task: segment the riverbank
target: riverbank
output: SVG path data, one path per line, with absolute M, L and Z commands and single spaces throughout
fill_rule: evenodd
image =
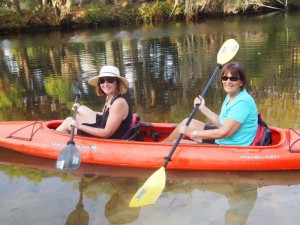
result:
M 268 5 L 247 5 L 247 7 L 238 5 L 225 6 L 223 2 L 222 5 L 210 4 L 204 6 L 196 11 L 191 7 L 194 11 L 189 11 L 186 5 L 179 4 L 168 1 L 163 1 L 147 2 L 130 4 L 125 2 L 116 5 L 108 4 L 89 4 L 81 6 L 72 6 L 68 12 L 61 18 L 61 12 L 58 13 L 57 9 L 49 7 L 43 10 L 38 9 L 32 10 L 22 10 L 19 14 L 11 10 L 0 10 L 0 33 L 13 33 L 26 32 L 73 29 L 114 26 L 122 26 L 136 24 L 163 23 L 183 21 L 194 21 L 202 18 L 209 17 L 239 16 L 257 14 L 263 14 L 272 11 L 300 10 L 300 1 L 295 0 L 286 5 L 278 4 L 278 1 L 270 1 Z

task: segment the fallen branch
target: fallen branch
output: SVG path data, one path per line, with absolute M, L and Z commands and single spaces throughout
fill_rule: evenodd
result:
M 279 8 L 266 5 L 257 3 L 255 3 L 253 4 L 259 6 L 273 9 L 283 11 L 283 9 Z

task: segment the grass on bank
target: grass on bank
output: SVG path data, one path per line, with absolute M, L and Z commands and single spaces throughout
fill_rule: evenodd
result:
M 260 12 L 260 10 L 273 10 L 269 8 L 259 7 L 256 5 L 245 5 L 245 1 L 230 1 L 230 4 L 225 4 L 226 1 L 216 1 L 198 0 L 194 6 L 190 0 L 181 1 L 179 0 L 169 0 L 130 4 L 125 2 L 116 6 L 109 4 L 94 4 L 86 5 L 82 7 L 72 6 L 70 12 L 62 19 L 58 17 L 54 9 L 51 6 L 41 11 L 40 7 L 35 7 L 31 10 L 23 10 L 21 16 L 12 10 L 0 10 L 0 32 L 14 32 L 37 29 L 59 29 L 62 27 L 74 28 L 87 27 L 94 27 L 117 26 L 130 24 L 157 23 L 182 20 L 195 20 L 202 16 L 221 16 L 233 14 Z M 300 0 L 287 1 L 293 8 L 298 8 L 300 4 Z M 267 2 L 273 2 L 275 7 L 280 7 L 277 0 L 264 1 Z M 281 4 L 281 8 L 285 9 Z

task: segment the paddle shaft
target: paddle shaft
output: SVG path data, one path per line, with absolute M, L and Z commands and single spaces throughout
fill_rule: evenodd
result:
M 167 157 L 165 157 L 165 160 L 163 166 L 163 167 L 167 168 L 166 167 L 171 160 L 171 158 L 175 151 L 177 147 L 183 136 L 184 135 L 180 133 Z M 222 66 L 221 64 L 218 64 L 213 74 L 207 84 L 201 95 L 203 97 L 205 96 L 208 91 L 208 90 L 218 73 Z M 185 125 L 188 126 L 190 123 L 193 117 L 196 113 L 197 112 L 200 105 L 201 104 L 196 104 L 187 121 Z
M 73 144 L 73 145 L 75 144 L 73 140 L 74 138 L 75 131 L 75 127 L 73 126 L 71 126 L 70 140 L 69 140 L 67 144 Z M 75 121 L 77 112 L 77 107 L 75 105 L 74 109 L 73 118 Z M 75 103 L 78 103 L 78 100 L 80 96 L 79 94 L 76 94 L 75 101 Z

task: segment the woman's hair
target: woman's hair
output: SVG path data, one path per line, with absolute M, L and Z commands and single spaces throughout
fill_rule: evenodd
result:
M 117 89 L 115 94 L 120 94 L 122 95 L 126 93 L 127 91 L 127 89 L 123 86 L 125 85 L 121 85 L 120 81 L 117 77 L 116 79 L 117 85 L 116 89 Z M 102 96 L 105 95 L 105 94 L 101 88 L 99 82 L 98 85 L 96 87 L 96 92 L 98 96 Z
M 246 73 L 245 67 L 241 64 L 237 62 L 233 62 L 226 64 L 221 71 L 221 76 L 225 76 L 226 74 L 230 72 L 232 76 L 235 76 L 239 78 L 242 82 L 241 90 L 245 89 L 247 87 L 248 83 L 248 79 Z

